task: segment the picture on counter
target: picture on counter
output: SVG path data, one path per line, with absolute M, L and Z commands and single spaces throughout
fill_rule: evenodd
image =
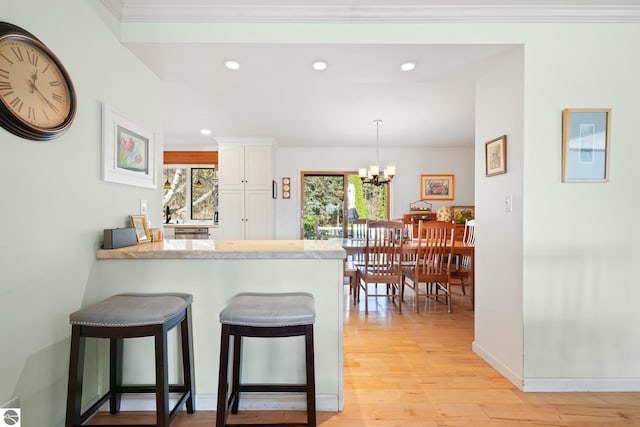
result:
M 103 180 L 112 182 L 152 188 L 156 188 L 156 182 L 154 160 L 155 145 L 154 144 L 153 133 L 134 124 L 106 105 L 103 105 Z
M 463 224 L 467 221 L 475 218 L 475 206 L 451 206 L 452 220 L 457 223 Z
M 148 242 L 151 241 L 151 237 L 150 232 L 148 228 L 148 224 L 147 219 L 145 215 L 130 215 L 130 223 L 133 228 L 135 228 L 138 243 Z
M 507 138 L 505 134 L 499 137 L 485 143 L 485 176 L 488 177 L 506 173 L 506 165 L 507 161 L 506 152 L 506 148 Z
M 455 190 L 454 175 L 450 174 L 440 175 L 422 174 L 420 180 L 420 196 L 421 200 L 453 200 Z
M 562 182 L 603 182 L 608 180 L 608 162 L 611 109 L 564 109 L 562 117 L 562 155 L 563 159 L 562 170 Z

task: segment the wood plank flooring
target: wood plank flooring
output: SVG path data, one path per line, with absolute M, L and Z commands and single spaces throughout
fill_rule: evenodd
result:
M 382 298 L 369 299 L 369 316 L 364 315 L 364 301 L 357 307 L 346 302 L 344 342 L 345 354 L 345 410 L 339 413 L 318 412 L 318 425 L 325 427 L 375 427 L 516 426 L 597 426 L 640 425 L 640 393 L 522 393 L 470 350 L 473 337 L 473 316 L 469 296 L 460 296 L 458 286 L 453 301 L 453 312 L 449 315 L 443 302 L 428 301 L 417 315 L 413 310 L 413 298 L 408 296 L 401 316 L 394 304 Z M 304 412 L 261 411 L 240 414 L 228 420 L 236 422 L 276 422 L 305 421 Z M 189 416 L 183 410 L 174 421 L 171 427 L 198 427 L 215 425 L 215 411 L 199 411 Z M 127 413 L 117 415 L 119 422 L 133 423 L 154 422 L 152 413 Z M 90 422 L 95 425 L 114 422 L 109 414 L 99 414 Z

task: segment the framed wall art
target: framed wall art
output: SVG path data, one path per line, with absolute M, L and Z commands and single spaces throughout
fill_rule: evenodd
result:
M 475 206 L 451 206 L 452 218 L 454 222 L 463 224 L 467 221 L 475 218 Z
M 505 134 L 499 137 L 485 143 L 485 176 L 489 177 L 506 173 L 506 167 L 507 163 L 506 150 L 507 138 Z
M 138 243 L 149 242 L 151 241 L 151 236 L 150 232 L 148 228 L 148 224 L 147 219 L 145 215 L 130 215 L 130 221 L 131 227 L 135 228 L 136 235 Z
M 454 200 L 455 188 L 454 175 L 450 174 L 439 175 L 427 174 L 422 174 L 420 180 L 420 196 L 421 200 Z
M 103 153 L 103 180 L 108 181 L 150 188 L 156 188 L 155 157 L 155 146 L 152 132 L 134 124 L 106 105 L 103 105 L 103 138 L 102 143 Z
M 611 113 L 611 109 L 565 109 L 562 113 L 562 182 L 604 182 L 608 180 L 609 146 Z

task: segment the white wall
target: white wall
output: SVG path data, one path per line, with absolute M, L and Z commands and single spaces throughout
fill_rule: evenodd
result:
M 530 37 L 525 49 L 524 218 L 524 283 L 523 296 L 525 389 L 640 390 L 640 322 L 638 274 L 640 251 L 629 227 L 635 218 L 640 170 L 637 166 L 640 150 L 637 140 L 640 58 L 636 45 L 640 37 L 640 25 L 547 25 L 536 37 Z M 610 175 L 608 183 L 561 183 L 561 109 L 582 107 L 612 108 Z
M 434 210 L 443 205 L 473 205 L 474 197 L 474 163 L 472 147 L 461 147 L 448 149 L 440 148 L 394 147 L 380 147 L 380 164 L 395 163 L 397 176 L 392 181 L 390 193 L 391 205 L 390 218 L 402 218 L 402 214 L 409 212 L 409 204 L 420 199 L 420 174 L 455 174 L 455 199 L 451 201 L 432 201 Z M 357 172 L 360 167 L 366 167 L 375 160 L 375 149 L 365 150 L 353 147 L 317 147 L 311 148 L 279 147 L 276 152 L 276 180 L 280 186 L 282 176 L 291 176 L 291 198 L 286 200 L 280 198 L 276 200 L 276 239 L 293 239 L 300 238 L 300 172 L 305 171 L 352 171 Z
M 523 378 L 523 365 L 522 264 L 523 149 L 524 55 L 522 47 L 517 47 L 509 54 L 496 60 L 494 69 L 476 83 L 476 149 L 475 153 L 476 169 L 476 259 L 475 338 L 473 349 L 515 384 L 522 388 Z M 507 173 L 491 177 L 485 177 L 485 143 L 502 135 L 507 135 Z M 504 201 L 506 195 L 512 196 L 512 213 L 505 212 Z
M 90 272 L 95 259 L 95 250 L 102 241 L 102 229 L 125 226 L 129 214 L 139 213 L 140 199 L 147 199 L 151 222 L 159 225 L 161 216 L 160 191 L 101 181 L 101 103 L 106 102 L 141 126 L 158 131 L 158 149 L 162 139 L 159 81 L 130 52 L 122 47 L 102 20 L 99 2 L 31 0 L 4 0 L 1 7 L 3 20 L 16 24 L 33 33 L 52 49 L 65 65 L 75 85 L 78 99 L 78 112 L 70 129 L 59 138 L 46 142 L 34 142 L 19 138 L 1 129 L 2 163 L 0 180 L 3 184 L 0 213 L 2 228 L 0 243 L 0 317 L 3 326 L 0 330 L 0 407 L 19 397 L 24 427 L 62 425 L 65 409 L 70 328 L 67 315 L 80 308 L 87 293 Z

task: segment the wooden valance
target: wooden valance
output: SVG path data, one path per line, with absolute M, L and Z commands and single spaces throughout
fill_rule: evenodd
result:
M 213 164 L 217 166 L 218 162 L 218 151 L 164 151 L 163 156 L 163 164 Z

